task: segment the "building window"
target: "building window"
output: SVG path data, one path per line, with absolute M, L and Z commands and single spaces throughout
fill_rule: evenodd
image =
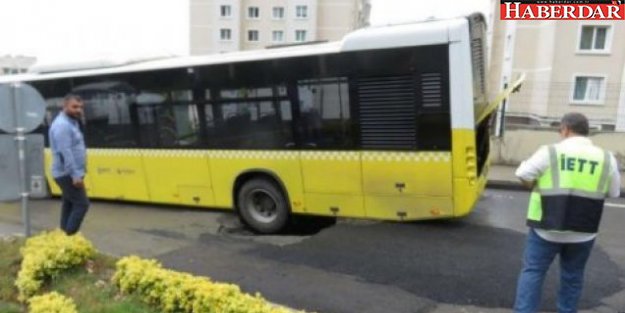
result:
M 272 41 L 275 42 L 283 42 L 284 40 L 284 32 L 282 31 L 273 31 L 272 34 Z
M 604 101 L 606 82 L 605 84 L 606 77 L 590 76 L 576 76 L 575 81 L 573 93 L 573 100 L 572 98 L 574 104 L 600 104 Z
M 581 27 L 581 31 L 579 43 L 579 51 L 586 52 L 606 52 L 609 50 L 610 32 L 610 26 L 595 26 L 585 25 Z
M 231 29 L 220 29 L 220 40 L 225 41 L 229 41 L 231 40 L 231 36 L 232 34 Z
M 230 5 L 221 5 L 220 8 L 220 16 L 223 17 L 231 17 L 232 15 L 232 10 Z
M 259 8 L 260 7 L 248 7 L 248 18 L 253 19 L 257 19 L 260 17 Z
M 296 8 L 296 18 L 301 19 L 309 18 L 308 17 L 308 7 L 305 5 L 297 5 Z
M 273 19 L 284 19 L 285 14 L 285 10 L 284 7 L 273 7 L 272 13 Z
M 259 41 L 259 31 L 257 30 L 248 30 L 248 38 L 247 36 L 248 41 L 252 42 L 256 42 Z
M 306 41 L 306 30 L 296 30 L 295 33 L 295 41 L 300 42 L 302 42 Z

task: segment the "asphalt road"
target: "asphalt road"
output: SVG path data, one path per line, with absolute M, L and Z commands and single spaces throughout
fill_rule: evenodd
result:
M 211 277 L 215 280 L 237 283 L 246 291 L 259 292 L 272 301 L 296 308 L 328 313 L 383 312 L 508 312 L 512 305 L 525 237 L 524 218 L 528 193 L 514 191 L 488 190 L 473 213 L 467 218 L 450 221 L 434 221 L 404 224 L 353 220 L 305 220 L 284 234 L 275 236 L 256 236 L 243 229 L 234 216 L 224 212 L 104 202 L 95 202 L 84 225 L 84 233 L 103 251 L 117 255 L 137 254 L 157 258 L 169 267 Z M 601 233 L 587 268 L 586 284 L 581 304 L 582 308 L 594 312 L 625 312 L 625 230 L 622 226 L 625 219 L 625 202 L 621 199 L 612 201 L 606 208 Z M 33 202 L 33 221 L 37 228 L 54 227 L 58 218 L 58 199 Z M 544 285 L 543 310 L 554 311 L 558 284 L 557 267 L 555 262 Z M 20 216 L 17 204 L 0 204 L 0 225 L 14 230 Z

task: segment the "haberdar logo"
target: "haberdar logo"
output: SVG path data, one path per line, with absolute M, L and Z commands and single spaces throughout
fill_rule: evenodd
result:
M 526 0 L 501 0 L 500 5 L 500 18 L 503 20 L 625 20 L 625 0 Z

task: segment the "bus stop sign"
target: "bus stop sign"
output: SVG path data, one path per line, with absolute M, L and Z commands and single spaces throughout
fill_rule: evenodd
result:
M 15 83 L 11 84 L 0 85 L 0 130 L 9 133 L 16 133 L 19 128 L 23 128 L 23 132 L 27 133 L 34 130 L 42 123 L 45 113 L 46 106 L 45 101 L 39 92 L 31 86 L 26 84 Z M 17 103 L 20 105 L 13 105 Z

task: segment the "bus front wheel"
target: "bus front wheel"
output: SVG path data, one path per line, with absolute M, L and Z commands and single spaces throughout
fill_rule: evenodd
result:
M 288 221 L 289 215 L 289 208 L 285 196 L 277 185 L 269 180 L 261 178 L 254 178 L 244 183 L 238 192 L 237 205 L 238 212 L 244 223 L 258 233 L 267 234 L 278 232 L 284 228 Z

